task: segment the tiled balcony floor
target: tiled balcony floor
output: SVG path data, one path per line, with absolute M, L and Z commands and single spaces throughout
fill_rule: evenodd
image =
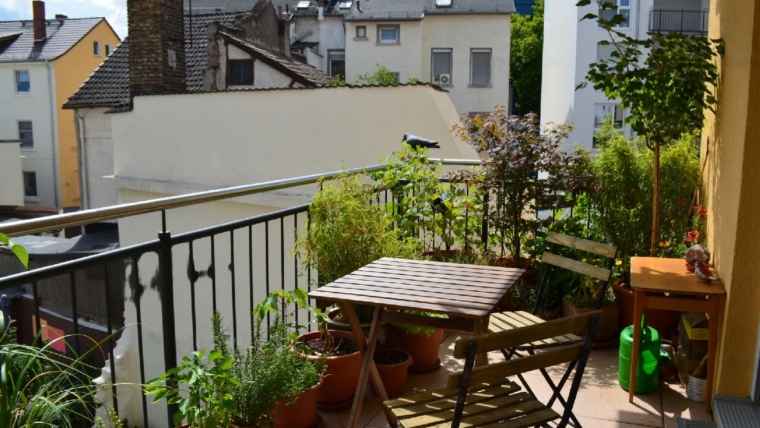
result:
M 619 386 L 617 380 L 618 350 L 616 347 L 602 350 L 594 350 L 589 360 L 573 411 L 584 428 L 630 428 L 643 427 L 676 428 L 678 417 L 700 420 L 712 420 L 711 415 L 706 413 L 704 403 L 697 403 L 687 399 L 685 390 L 677 384 L 662 384 L 655 392 L 644 395 L 637 395 L 633 403 L 628 403 L 628 393 Z M 440 357 L 444 365 L 440 370 L 432 373 L 411 375 L 407 384 L 407 391 L 420 391 L 440 388 L 444 386 L 449 372 L 461 368 L 461 362 L 453 358 L 453 343 L 459 336 L 450 333 L 444 340 L 441 346 Z M 359 426 L 370 428 L 388 427 L 380 402 L 368 387 L 368 392 L 365 397 Z M 526 374 L 526 380 L 541 401 L 546 402 L 552 393 L 539 371 Z M 350 409 L 350 408 L 334 412 L 321 412 L 326 428 L 342 428 L 346 426 Z M 558 366 L 548 370 L 557 383 L 564 372 L 564 367 Z M 493 361 L 499 361 L 503 359 L 500 353 L 488 357 Z M 567 392 L 571 386 L 569 380 L 562 391 Z M 555 410 L 561 413 L 560 404 L 555 404 Z

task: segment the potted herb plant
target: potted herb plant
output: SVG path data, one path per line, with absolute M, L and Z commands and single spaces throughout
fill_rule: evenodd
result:
M 400 324 L 396 326 L 397 338 L 401 349 L 407 352 L 411 355 L 413 362 L 409 367 L 409 371 L 414 372 L 427 372 L 436 370 L 440 367 L 439 350 L 443 335 L 443 330 L 430 327 L 423 327 Z M 409 314 L 426 316 L 436 318 L 447 318 L 447 315 L 418 311 L 405 311 Z

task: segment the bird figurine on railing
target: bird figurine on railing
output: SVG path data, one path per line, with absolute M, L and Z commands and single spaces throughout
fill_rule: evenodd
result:
M 708 284 L 713 281 L 717 279 L 716 277 L 712 276 L 709 267 L 706 263 L 694 259 L 695 269 L 695 276 L 697 277 L 698 281 L 704 283 Z
M 404 134 L 402 141 L 408 144 L 416 150 L 421 147 L 424 147 L 429 149 L 434 148 L 440 148 L 440 147 L 437 141 L 427 139 L 407 133 L 408 134 Z

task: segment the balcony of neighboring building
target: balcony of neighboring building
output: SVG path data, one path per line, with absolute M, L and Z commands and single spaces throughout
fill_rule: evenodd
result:
M 707 34 L 709 19 L 709 9 L 703 0 L 655 0 L 652 8 L 649 13 L 649 22 L 648 31 L 653 32 L 675 32 L 684 34 L 705 36 Z

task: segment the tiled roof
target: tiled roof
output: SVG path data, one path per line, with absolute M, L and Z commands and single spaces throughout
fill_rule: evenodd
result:
M 223 37 L 260 60 L 303 84 L 308 85 L 324 86 L 329 85 L 330 76 L 318 69 L 302 62 L 273 53 L 254 44 L 228 34 L 222 32 Z
M 34 206 L 26 206 L 4 205 L 0 205 L 0 212 L 8 214 L 11 213 L 41 213 L 58 214 L 61 212 L 61 208 L 56 207 Z
M 19 21 L 0 21 L 0 62 L 38 61 L 43 60 L 53 60 L 64 54 L 105 18 L 80 18 L 78 19 L 52 19 L 46 21 L 47 37 L 46 41 L 34 43 L 34 30 L 33 21 L 29 20 Z
M 79 106 L 113 106 L 112 113 L 129 110 L 129 84 L 128 39 L 126 38 L 114 51 L 88 78 L 74 95 L 64 104 L 64 108 L 75 108 Z M 208 42 L 206 30 L 207 25 L 213 22 L 231 26 L 237 13 L 215 13 L 190 16 L 185 15 L 186 38 L 185 42 L 186 62 L 186 77 L 188 92 L 203 92 L 203 80 L 207 65 L 207 48 Z M 254 45 L 249 44 L 262 58 L 273 66 L 295 73 L 316 85 L 326 85 L 329 80 L 329 76 L 317 69 L 302 63 L 272 54 Z

